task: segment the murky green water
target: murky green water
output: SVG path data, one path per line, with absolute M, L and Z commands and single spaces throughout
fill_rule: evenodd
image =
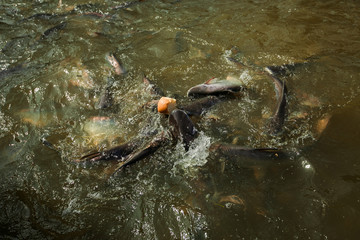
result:
M 360 7 L 358 1 L 265 1 L 145 0 L 123 8 L 123 1 L 61 1 L 41 1 L 26 2 L 2 0 L 0 4 L 0 159 L 0 239 L 355 239 L 359 236 L 360 190 L 359 146 L 360 142 L 360 60 Z M 225 78 L 229 76 L 240 79 L 248 89 L 242 96 L 221 103 L 210 109 L 201 119 L 193 119 L 200 134 L 187 153 L 181 144 L 166 144 L 151 156 L 129 167 L 114 177 L 110 177 L 116 162 L 88 163 L 73 163 L 77 159 L 93 150 L 101 150 L 138 138 L 148 141 L 150 131 L 168 129 L 167 119 L 143 106 L 155 98 L 140 80 L 143 73 L 169 96 L 184 104 L 190 101 L 185 95 L 188 89 L 213 77 Z M 267 135 L 267 121 L 277 104 L 273 82 L 257 70 L 270 65 L 279 65 L 299 62 L 291 73 L 280 78 L 286 81 L 288 92 L 287 116 L 282 133 L 277 136 Z M 220 142 L 258 148 L 273 147 L 284 149 L 286 158 L 277 160 L 219 156 L 208 150 L 211 145 Z M 101 94 L 108 84 L 109 78 L 113 79 L 114 106 L 101 111 L 97 106 Z M 126 76 L 117 75 L 105 57 L 110 52 L 116 55 L 127 71 Z M 239 68 L 226 57 L 232 57 L 249 67 Z M 43 138 L 54 145 L 50 148 L 42 143 Z

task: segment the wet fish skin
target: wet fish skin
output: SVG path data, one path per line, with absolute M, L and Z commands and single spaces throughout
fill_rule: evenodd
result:
M 278 134 L 282 129 L 285 120 L 286 114 L 286 110 L 287 102 L 286 98 L 287 90 L 285 82 L 276 77 L 273 72 L 269 69 L 265 67 L 265 72 L 267 72 L 269 76 L 270 76 L 274 83 L 277 96 L 277 104 L 275 112 L 272 117 L 270 121 L 270 125 L 271 133 L 274 134 Z
M 110 53 L 106 55 L 106 57 L 108 61 L 113 67 L 115 71 L 115 74 L 118 75 L 124 75 L 126 74 L 126 70 L 125 69 L 122 65 L 118 59 L 115 55 L 116 54 Z
M 53 27 L 46 30 L 42 35 L 41 39 L 45 39 L 50 36 L 50 35 L 59 31 L 65 28 L 67 24 L 67 22 L 61 22 L 61 23 Z
M 188 115 L 184 110 L 176 109 L 171 112 L 171 113 L 169 117 L 169 124 L 171 127 L 171 132 L 174 138 L 181 139 L 184 145 L 186 152 L 189 148 L 189 146 L 192 141 L 198 136 L 198 132 L 189 116 Z
M 93 161 L 110 160 L 121 159 L 127 156 L 133 152 L 139 145 L 139 141 L 131 141 L 112 148 L 101 152 L 96 152 L 83 156 L 79 159 L 74 161 L 77 162 L 90 161 L 95 162 Z
M 106 87 L 103 93 L 101 94 L 100 99 L 98 104 L 98 108 L 103 109 L 105 109 L 111 107 L 113 104 L 113 100 L 112 93 L 110 87 Z
M 114 78 L 112 77 L 108 77 L 107 80 L 107 85 L 104 89 L 100 97 L 99 103 L 98 104 L 98 108 L 103 109 L 110 108 L 113 104 L 113 95 L 111 89 L 114 82 Z M 117 75 L 125 75 L 126 73 L 125 69 L 123 67 L 113 53 L 110 53 L 106 55 L 106 57 L 109 63 L 114 67 L 115 73 Z
M 8 76 L 14 73 L 18 72 L 22 70 L 24 70 L 24 64 L 19 64 L 11 68 L 4 70 L 0 72 L 0 81 L 2 80 Z
M 210 147 L 211 151 L 215 152 L 219 152 L 227 156 L 233 157 L 236 156 L 243 156 L 252 158 L 267 159 L 279 159 L 283 157 L 284 156 L 284 152 L 278 149 L 274 148 L 253 148 L 247 147 L 231 144 L 215 144 Z
M 187 105 L 179 107 L 179 109 L 181 109 L 185 111 L 189 116 L 200 116 L 207 110 L 216 104 L 222 101 L 222 99 L 216 96 L 207 96 L 207 97 L 197 100 Z
M 305 61 L 303 62 L 299 62 L 286 64 L 280 65 L 275 65 L 267 66 L 266 69 L 268 69 L 270 72 L 271 70 L 272 75 L 279 76 L 291 76 L 294 72 L 296 69 L 309 65 L 310 63 L 309 61 Z
M 164 92 L 158 87 L 144 74 L 143 75 L 143 82 L 147 88 L 148 89 L 149 89 L 151 94 L 161 97 L 161 96 L 165 96 Z
M 204 84 L 200 84 L 193 87 L 188 90 L 187 95 L 188 97 L 192 96 L 195 97 L 207 95 L 217 95 L 233 93 L 240 92 L 244 90 L 244 87 L 243 87 L 238 84 L 232 84 L 212 83 L 214 84 L 202 83 Z
M 41 143 L 48 148 L 55 151 L 59 152 L 59 150 L 53 145 L 55 144 L 53 144 L 47 140 L 46 141 L 46 137 L 45 139 L 44 137 L 40 139 Z
M 228 60 L 234 63 L 235 63 L 236 66 L 241 69 L 241 68 L 248 67 L 246 65 L 232 57 L 227 57 Z
M 120 165 L 115 171 L 113 175 L 117 173 L 120 170 L 124 168 L 129 165 L 136 163 L 136 162 L 145 158 L 152 154 L 160 148 L 168 139 L 165 137 L 163 132 L 157 136 L 145 147 L 131 154 L 126 158 L 125 162 Z
M 98 104 L 98 108 L 103 109 L 105 109 L 111 107 L 113 104 L 113 97 L 112 93 L 111 88 L 114 82 L 114 79 L 111 77 L 110 76 L 107 80 L 107 85 L 100 97 L 99 103 Z

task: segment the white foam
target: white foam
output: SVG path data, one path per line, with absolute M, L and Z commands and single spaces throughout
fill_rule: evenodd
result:
M 188 151 L 185 151 L 184 146 L 179 142 L 176 146 L 175 152 L 176 156 L 173 156 L 178 160 L 174 164 L 172 171 L 172 175 L 185 174 L 191 176 L 195 174 L 198 168 L 206 164 L 207 162 L 207 158 L 209 154 L 209 149 L 211 142 L 211 138 L 207 136 L 202 132 L 198 136 L 192 143 Z

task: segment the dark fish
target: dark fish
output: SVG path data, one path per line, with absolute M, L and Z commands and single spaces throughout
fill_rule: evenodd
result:
M 175 38 L 175 51 L 176 53 L 180 53 L 186 51 L 188 49 L 187 44 L 185 40 L 183 34 L 184 36 L 184 32 L 179 31 L 179 32 L 176 33 Z
M 107 84 L 106 88 L 103 91 L 100 97 L 99 103 L 98 104 L 98 108 L 103 109 L 105 109 L 111 106 L 112 106 L 113 102 L 113 98 L 111 88 L 113 84 L 114 80 L 112 77 L 108 77 Z
M 53 23 L 55 24 L 63 20 L 68 16 L 76 13 L 74 12 L 76 11 L 72 10 L 64 13 L 59 14 L 49 13 L 38 13 L 30 16 L 20 21 L 21 22 L 27 21 L 32 20 L 30 21 L 37 20 L 45 21 L 48 23 Z
M 43 145 L 52 150 L 57 151 L 59 150 L 53 145 L 55 144 L 53 144 L 46 139 L 45 138 L 41 138 L 40 140 Z
M 309 63 L 309 61 L 305 61 L 305 62 L 292 63 L 288 64 L 278 65 L 267 66 L 266 68 L 270 71 L 271 71 L 271 74 L 277 76 L 291 76 L 294 72 L 294 71 L 300 67 L 303 67 L 308 65 Z
M 175 138 L 179 139 L 183 142 L 186 152 L 189 148 L 189 146 L 192 141 L 198 136 L 198 132 L 195 127 L 192 121 L 185 111 L 178 109 L 171 111 L 171 113 L 169 119 L 169 125 L 171 126 L 171 130 L 172 134 Z
M 88 12 L 81 14 L 81 16 L 93 18 L 97 19 L 100 18 L 106 18 L 107 16 L 101 13 L 95 12 Z
M 104 151 L 102 152 L 96 152 L 83 156 L 79 159 L 74 162 L 91 161 L 108 160 L 121 159 L 127 156 L 133 152 L 140 144 L 140 141 L 133 141 L 126 143 Z
M 42 35 L 42 39 L 44 39 L 50 37 L 50 35 L 54 34 L 61 30 L 65 28 L 67 24 L 66 22 L 63 22 L 45 31 Z
M 143 82 L 147 88 L 149 90 L 151 94 L 156 95 L 160 97 L 161 96 L 165 96 L 163 91 L 158 87 L 154 84 L 153 84 L 151 80 L 144 75 L 143 76 Z
M 181 109 L 185 111 L 189 116 L 199 116 L 203 114 L 203 113 L 214 105 L 220 102 L 221 100 L 221 98 L 214 96 L 208 96 L 204 98 L 202 98 L 200 99 L 195 101 L 190 104 L 183 106 L 179 107 L 179 109 Z
M 267 159 L 279 159 L 279 158 L 284 156 L 284 154 L 282 151 L 275 148 L 252 148 L 241 146 L 230 144 L 215 144 L 210 147 L 211 151 L 215 152 L 219 152 L 226 156 L 233 157 L 241 156 L 246 157 L 254 158 Z
M 33 41 L 33 36 L 29 35 L 24 35 L 26 36 L 21 36 L 13 38 L 5 44 L 5 45 L 1 50 L 1 52 L 8 56 L 13 56 L 17 54 L 23 55 L 26 48 L 31 46 L 33 44 L 34 40 Z
M 20 71 L 24 69 L 24 65 L 23 64 L 19 64 L 12 68 L 10 68 L 6 70 L 1 71 L 0 74 L 0 81 L 7 77 L 8 76 L 15 73 Z
M 105 109 L 111 107 L 113 105 L 113 101 L 112 92 L 110 88 L 111 87 L 106 87 L 100 97 L 99 103 L 98 104 L 98 108 L 103 109 Z
M 244 88 L 240 83 L 226 80 L 211 79 L 206 82 L 202 84 L 197 85 L 189 89 L 187 93 L 187 96 L 192 96 L 197 97 L 195 96 L 213 95 L 217 95 L 233 93 L 239 92 L 244 90 Z
M 267 68 L 265 68 L 265 70 L 272 79 L 274 81 L 277 98 L 277 105 L 274 113 L 271 119 L 270 126 L 271 131 L 274 135 L 280 132 L 284 123 L 286 115 L 286 107 L 287 103 L 286 99 L 287 89 L 284 81 L 281 80 L 277 78 L 271 70 Z
M 38 13 L 36 14 L 35 14 L 31 16 L 24 19 L 24 20 L 37 19 L 44 20 L 48 20 L 59 17 L 59 15 L 51 13 Z
M 164 137 L 164 133 L 161 133 L 152 140 L 147 146 L 142 149 L 135 152 L 129 155 L 123 163 L 115 170 L 114 174 L 115 174 L 120 170 L 127 166 L 145 158 L 152 154 L 163 145 L 167 138 Z

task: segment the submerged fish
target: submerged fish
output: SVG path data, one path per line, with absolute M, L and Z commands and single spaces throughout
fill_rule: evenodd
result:
M 237 156 L 241 156 L 254 158 L 267 159 L 276 159 L 281 157 L 285 154 L 282 151 L 275 148 L 251 148 L 237 145 L 229 144 L 215 144 L 211 146 L 210 150 L 215 152 L 219 152 L 227 156 L 233 157 Z
M 110 64 L 114 69 L 116 75 L 122 75 L 126 74 L 126 70 L 125 69 L 120 62 L 113 53 L 110 53 L 106 55 L 106 58 Z
M 244 90 L 244 88 L 241 83 L 240 81 L 225 80 L 221 80 L 217 78 L 214 78 L 209 80 L 202 84 L 197 85 L 189 89 L 187 93 L 187 96 L 195 96 L 212 95 L 216 95 L 232 93 L 240 92 Z
M 210 108 L 214 105 L 220 102 L 222 99 L 216 96 L 207 96 L 207 97 L 197 100 L 187 105 L 179 107 L 179 108 L 183 110 L 190 116 L 199 116 L 203 114 L 206 110 Z
M 112 148 L 101 152 L 94 152 L 81 157 L 80 159 L 74 161 L 76 162 L 87 161 L 91 161 L 108 160 L 121 159 L 127 156 L 133 152 L 139 145 L 139 141 L 131 141 L 133 142 L 128 142 Z
M 61 23 L 49 29 L 48 29 L 42 34 L 41 39 L 45 39 L 51 36 L 51 35 L 56 33 L 61 30 L 65 28 L 67 24 L 67 22 L 61 22 Z
M 98 108 L 103 109 L 105 109 L 111 106 L 112 106 L 113 102 L 113 97 L 112 93 L 111 88 L 114 82 L 114 78 L 110 77 L 108 77 L 107 80 L 107 85 L 101 94 L 98 105 Z
M 162 146 L 167 140 L 168 139 L 164 136 L 164 132 L 162 132 L 154 138 L 153 138 L 151 142 L 143 148 L 135 152 L 130 154 L 122 164 L 115 170 L 114 174 L 115 174 L 120 170 L 127 166 L 145 158 L 152 154 Z
M 149 90 L 151 94 L 159 96 L 164 96 L 164 92 L 158 87 L 153 83 L 152 82 L 146 75 L 143 75 L 143 82 L 145 85 L 147 89 L 148 90 Z
M 269 68 L 265 68 L 265 70 L 272 79 L 274 81 L 276 93 L 277 95 L 277 105 L 274 113 L 271 119 L 270 125 L 271 131 L 272 133 L 276 134 L 280 132 L 284 123 L 286 114 L 286 107 L 287 103 L 286 98 L 287 91 L 286 87 L 285 82 L 277 78 L 274 74 Z
M 176 33 L 175 38 L 175 52 L 178 53 L 184 52 L 187 51 L 188 48 L 187 43 L 184 38 L 184 32 L 180 31 Z
M 127 143 L 125 143 L 107 150 L 100 152 L 96 152 L 86 155 L 75 161 L 75 162 L 90 161 L 95 161 L 117 159 L 123 160 L 121 164 L 115 172 L 129 165 L 147 157 L 151 154 L 155 152 L 159 147 L 169 140 L 169 136 L 163 131 L 151 139 L 151 140 L 146 146 L 141 148 L 141 145 L 143 145 L 144 141 L 143 139 L 136 139 Z M 191 120 L 185 112 L 181 110 L 174 110 L 170 115 L 169 120 L 169 124 L 172 126 L 171 131 L 175 139 L 180 139 L 184 144 L 187 151 L 190 143 L 197 137 L 198 133 L 193 124 Z
M 310 62 L 308 61 L 303 61 L 305 62 L 288 63 L 290 64 L 277 65 L 267 66 L 266 68 L 271 71 L 273 75 L 280 76 L 289 76 L 293 74 L 296 69 L 309 65 Z

